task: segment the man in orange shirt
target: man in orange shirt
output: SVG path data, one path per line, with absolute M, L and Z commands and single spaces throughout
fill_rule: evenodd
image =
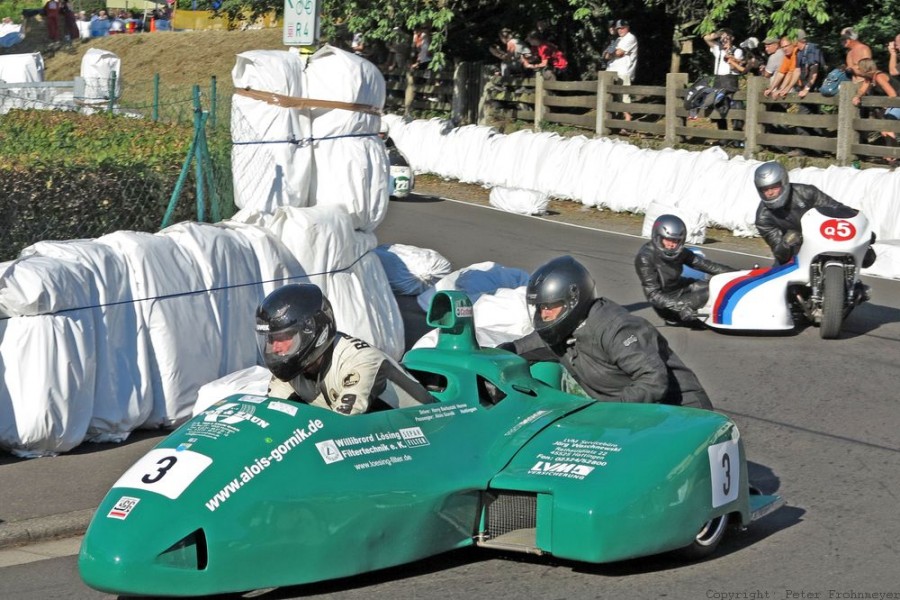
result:
M 781 38 L 779 45 L 784 55 L 784 57 L 778 70 L 774 75 L 772 83 L 764 92 L 765 97 L 778 98 L 785 98 L 788 93 L 792 90 L 799 80 L 800 74 L 800 69 L 797 62 L 796 42 L 785 36 Z

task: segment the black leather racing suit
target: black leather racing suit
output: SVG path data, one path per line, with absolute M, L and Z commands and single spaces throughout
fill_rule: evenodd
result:
M 844 209 L 852 213 L 854 210 L 842 204 L 812 185 L 800 184 L 790 184 L 790 194 L 784 206 L 777 209 L 770 209 L 760 202 L 755 219 L 755 224 L 760 234 L 772 250 L 777 264 L 784 264 L 791 260 L 799 250 L 799 246 L 792 247 L 784 244 L 783 239 L 788 230 L 792 230 L 801 233 L 801 217 L 812 208 L 819 208 Z
M 661 403 L 712 409 L 712 404 L 696 376 L 680 359 L 669 346 L 667 340 L 646 320 L 630 313 L 617 304 L 605 298 L 598 298 L 592 305 L 586 318 L 576 329 L 567 342 L 554 347 L 547 346 L 536 331 L 512 343 L 516 353 L 530 361 L 559 361 L 589 395 L 599 401 Z
M 708 298 L 708 282 L 681 276 L 685 265 L 704 273 L 717 274 L 734 271 L 731 267 L 709 260 L 685 248 L 676 257 L 670 258 L 663 255 L 651 242 L 647 242 L 639 251 L 635 259 L 635 268 L 645 296 L 652 307 L 666 321 L 680 321 L 680 312 L 685 308 L 695 310 L 704 306 Z

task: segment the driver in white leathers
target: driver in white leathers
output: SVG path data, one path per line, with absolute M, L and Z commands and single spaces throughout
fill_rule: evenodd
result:
M 259 348 L 266 365 L 273 374 L 267 395 L 297 400 L 346 415 L 354 415 L 386 408 L 400 408 L 434 402 L 434 398 L 392 358 L 366 342 L 337 331 L 330 303 L 318 287 L 311 284 L 290 284 L 276 290 L 263 300 L 256 312 L 256 331 Z

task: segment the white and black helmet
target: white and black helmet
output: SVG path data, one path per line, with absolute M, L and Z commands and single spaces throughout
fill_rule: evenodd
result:
M 779 162 L 771 161 L 758 166 L 754 175 L 754 184 L 763 203 L 768 209 L 777 209 L 783 207 L 789 199 L 791 192 L 791 186 L 786 169 Z M 765 190 L 772 188 L 780 185 L 781 191 L 777 196 L 771 199 L 766 197 Z
M 686 226 L 682 219 L 675 215 L 669 214 L 664 214 L 657 218 L 654 223 L 652 229 L 651 240 L 654 247 L 665 259 L 674 259 L 681 253 L 684 247 L 687 235 Z M 664 240 L 674 241 L 675 245 L 670 248 L 664 244 Z
M 289 381 L 299 375 L 329 349 L 336 336 L 336 329 L 333 311 L 329 301 L 317 286 L 310 284 L 289 284 L 275 290 L 264 299 L 256 311 L 256 334 L 259 349 L 267 368 L 280 380 Z

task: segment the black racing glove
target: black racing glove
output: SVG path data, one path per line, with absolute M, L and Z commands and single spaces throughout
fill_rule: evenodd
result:
M 679 317 L 681 321 L 687 322 L 695 319 L 695 312 L 691 307 L 685 306 L 678 310 Z
M 788 230 L 783 237 L 783 244 L 787 247 L 793 249 L 791 250 L 798 249 L 802 244 L 802 235 L 799 231 L 793 230 Z
M 495 347 L 498 349 L 503 350 L 516 354 L 515 343 L 513 342 L 504 342 Z

